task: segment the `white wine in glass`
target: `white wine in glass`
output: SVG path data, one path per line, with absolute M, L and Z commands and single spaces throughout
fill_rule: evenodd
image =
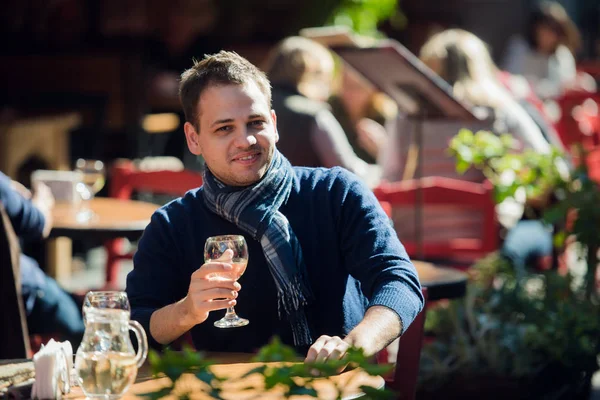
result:
M 88 188 L 92 195 L 92 197 L 98 193 L 103 187 L 105 183 L 105 171 L 104 164 L 101 160 L 85 159 L 78 159 L 74 169 L 82 174 L 82 183 Z
M 94 218 L 95 216 L 94 212 L 87 205 L 102 188 L 105 183 L 105 169 L 104 164 L 101 160 L 87 159 L 77 159 L 75 166 L 75 170 L 81 174 L 82 182 L 77 186 L 77 190 L 80 194 L 84 203 L 78 214 L 77 219 L 82 222 L 86 222 Z
M 204 256 L 205 262 L 215 261 L 231 263 L 232 267 L 231 272 L 210 274 L 212 278 L 230 281 L 236 281 L 244 274 L 248 261 L 248 251 L 246 242 L 244 237 L 240 235 L 225 235 L 221 236 L 209 237 L 206 241 L 204 249 Z M 220 328 L 230 328 L 248 325 L 249 321 L 246 319 L 238 317 L 233 307 L 229 307 L 224 317 L 213 324 Z M 232 250 L 232 259 L 222 259 L 223 254 L 228 250 Z

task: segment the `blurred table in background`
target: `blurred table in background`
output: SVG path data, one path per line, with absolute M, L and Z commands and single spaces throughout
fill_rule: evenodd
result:
M 56 204 L 53 210 L 54 225 L 50 235 L 54 240 L 73 239 L 107 240 L 117 238 L 126 238 L 134 240 L 139 238 L 150 221 L 152 215 L 159 206 L 154 204 L 140 201 L 115 199 L 111 198 L 96 198 L 90 201 L 89 208 L 95 213 L 95 217 L 89 221 L 78 221 L 78 213 L 81 209 L 81 205 L 64 203 Z M 66 278 L 71 274 L 71 268 L 72 252 L 70 247 L 68 252 L 60 253 L 48 253 L 48 259 L 49 268 L 48 274 L 58 280 Z
M 422 286 L 428 289 L 428 301 L 459 298 L 465 295 L 468 281 L 468 274 L 449 267 L 441 267 L 429 262 L 415 260 L 411 260 L 416 269 Z

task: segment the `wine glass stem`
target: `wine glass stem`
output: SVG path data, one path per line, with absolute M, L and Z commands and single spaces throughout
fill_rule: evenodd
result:
M 229 318 L 237 316 L 236 315 L 233 305 L 232 307 L 228 307 L 227 310 L 225 317 L 225 318 Z

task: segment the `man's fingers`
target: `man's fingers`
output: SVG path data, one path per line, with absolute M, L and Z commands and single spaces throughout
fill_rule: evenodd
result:
M 232 265 L 230 263 L 216 262 L 208 262 L 203 265 L 197 270 L 192 274 L 192 279 L 204 278 L 208 275 L 213 274 L 224 274 L 231 273 L 232 269 Z
M 341 358 L 346 352 L 349 347 L 349 345 L 340 338 L 336 336 L 329 339 L 318 353 L 316 358 L 316 362 L 324 362 L 328 360 L 337 360 Z
M 323 335 L 317 339 L 309 349 L 306 357 L 305 360 L 307 363 L 316 361 L 317 356 L 323 347 L 331 337 L 326 335 Z
M 350 346 L 345 342 L 338 336 L 333 336 L 325 343 L 321 349 L 317 354 L 315 361 L 318 362 L 324 362 L 328 360 L 338 360 L 343 357 Z
M 307 363 L 321 363 L 330 360 L 340 360 L 345 356 L 350 345 L 339 337 L 337 336 L 331 337 L 323 334 L 310 348 L 305 361 Z M 314 369 L 313 373 L 315 376 L 319 374 L 318 370 Z M 339 369 L 338 373 L 340 373 L 347 367 L 345 366 Z
M 207 311 L 214 311 L 224 309 L 235 306 L 237 302 L 236 300 L 213 300 L 215 301 L 205 302 L 205 306 Z
M 197 278 L 192 280 L 190 284 L 189 292 L 192 293 L 200 292 L 201 291 L 215 288 L 219 288 L 238 291 L 242 288 L 238 281 L 220 279 L 216 278 L 206 277 L 204 278 Z
M 226 262 L 230 263 L 232 261 L 234 253 L 232 249 L 226 249 L 220 257 L 214 260 L 215 261 Z
M 213 301 L 216 299 L 233 299 L 237 298 L 238 294 L 237 290 L 229 290 L 221 288 L 211 288 L 213 289 L 202 290 L 197 292 L 194 296 L 195 299 L 202 302 L 209 301 Z

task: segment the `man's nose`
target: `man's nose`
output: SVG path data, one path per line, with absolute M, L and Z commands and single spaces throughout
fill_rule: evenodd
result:
M 242 148 L 246 148 L 254 145 L 258 142 L 255 136 L 251 131 L 246 128 L 240 130 L 238 135 L 236 136 L 235 143 L 236 146 Z

